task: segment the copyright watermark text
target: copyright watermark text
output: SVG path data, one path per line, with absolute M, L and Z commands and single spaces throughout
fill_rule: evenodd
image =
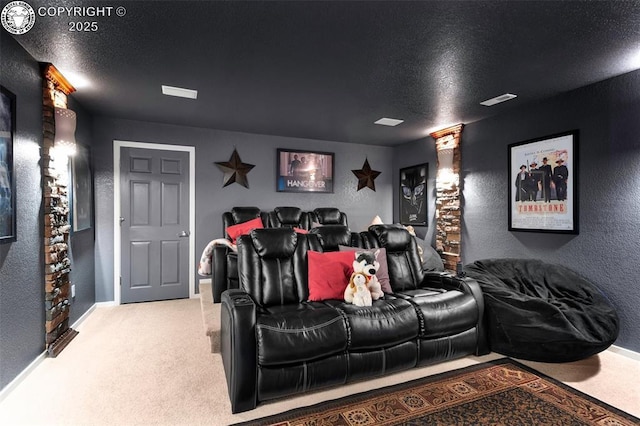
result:
M 34 26 L 37 17 L 48 18 L 69 18 L 68 26 L 68 30 L 76 32 L 83 31 L 88 31 L 95 32 L 99 30 L 98 21 L 84 18 L 123 17 L 127 14 L 126 8 L 122 6 L 42 6 L 35 9 L 25 1 L 11 1 L 2 10 L 0 14 L 0 21 L 5 30 L 12 34 L 18 35 L 27 33 Z
M 107 17 L 116 16 L 121 17 L 126 15 L 126 10 L 123 6 L 118 7 L 110 6 L 86 6 L 82 7 L 78 6 L 73 7 L 53 6 L 47 7 L 39 7 L 37 10 L 37 15 L 43 17 Z

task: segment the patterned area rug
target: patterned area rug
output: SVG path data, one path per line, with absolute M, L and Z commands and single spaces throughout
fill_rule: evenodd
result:
M 507 425 L 511 426 L 520 425 L 596 425 L 601 426 L 640 425 L 639 419 L 569 387 L 510 359 L 502 359 L 417 380 L 323 403 L 244 423 L 237 425 L 268 425 L 287 426 L 302 425 L 343 426 L 396 425 Z

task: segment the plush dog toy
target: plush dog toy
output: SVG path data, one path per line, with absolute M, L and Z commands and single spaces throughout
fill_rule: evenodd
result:
M 344 293 L 344 299 L 347 303 L 351 303 L 357 306 L 372 306 L 372 296 L 367 286 L 369 279 L 366 274 L 359 272 L 354 272 L 351 276 Z
M 373 253 L 367 251 L 355 252 L 355 259 L 353 265 L 354 272 L 364 273 L 368 278 L 368 282 L 367 286 L 371 294 L 372 300 L 377 300 L 384 295 L 380 283 L 375 275 L 380 267 L 380 263 L 376 260 L 380 250 L 377 250 Z

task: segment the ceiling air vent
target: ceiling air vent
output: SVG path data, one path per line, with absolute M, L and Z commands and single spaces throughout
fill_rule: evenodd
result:
M 486 106 L 491 106 L 513 99 L 517 97 L 517 95 L 508 93 L 501 95 L 484 101 L 479 104 Z
M 163 85 L 162 86 L 162 93 L 165 95 L 180 97 L 192 99 L 197 99 L 197 94 L 198 94 L 197 90 L 188 89 Z
M 376 124 L 388 126 L 396 126 L 404 122 L 404 120 L 389 118 L 380 118 L 380 119 L 374 122 L 374 124 Z

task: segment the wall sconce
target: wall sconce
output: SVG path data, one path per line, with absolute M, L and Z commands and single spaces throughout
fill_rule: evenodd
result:
M 55 127 L 54 148 L 58 151 L 63 153 L 68 156 L 73 156 L 76 152 L 76 142 L 75 138 L 76 122 L 76 113 L 69 109 L 55 107 Z
M 449 189 L 459 184 L 459 178 L 458 174 L 454 172 L 453 161 L 454 163 L 454 144 L 447 141 L 445 141 L 437 152 L 438 164 L 438 169 L 436 183 L 438 188 Z

